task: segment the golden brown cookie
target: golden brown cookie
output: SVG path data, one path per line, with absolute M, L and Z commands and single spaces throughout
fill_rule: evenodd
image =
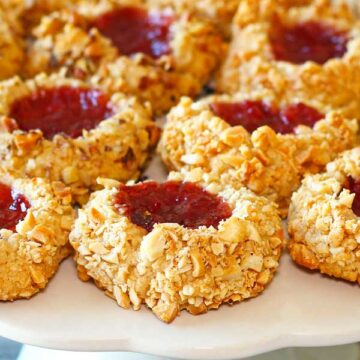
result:
M 177 170 L 184 168 L 189 169 L 200 167 L 225 183 L 230 182 L 235 186 L 246 186 L 259 195 L 265 196 L 279 204 L 282 215 L 286 215 L 288 206 L 292 192 L 299 186 L 301 176 L 306 172 L 315 172 L 320 170 L 340 152 L 353 146 L 358 142 L 358 126 L 356 120 L 348 120 L 334 112 L 324 115 L 318 110 L 301 103 L 283 103 L 270 92 L 253 93 L 246 94 L 211 96 L 196 103 L 186 97 L 169 113 L 159 148 L 163 160 L 170 169 Z
M 360 238 L 360 181 L 360 147 L 345 152 L 337 159 L 327 165 L 327 172 L 306 177 L 298 191 L 293 195 L 288 218 L 288 228 L 290 237 L 289 248 L 290 253 L 295 262 L 309 269 L 316 270 L 328 275 L 347 280 L 360 283 L 360 248 L 359 244 Z
M 44 179 L 35 178 L 31 179 L 18 179 L 0 170 L 0 271 L 0 301 L 10 301 L 22 298 L 29 298 L 44 288 L 55 273 L 61 261 L 71 253 L 71 248 L 68 242 L 69 233 L 76 215 L 71 205 L 71 194 L 69 189 L 59 182 L 50 182 Z
M 154 123 L 149 109 L 139 104 L 137 100 L 119 93 L 110 95 L 78 80 L 64 78 L 58 75 L 47 76 L 43 74 L 32 80 L 24 81 L 16 78 L 0 83 L 0 112 L 2 132 L 0 132 L 0 158 L 3 166 L 17 172 L 22 176 L 37 177 L 45 177 L 51 180 L 59 180 L 71 187 L 75 200 L 82 202 L 87 198 L 88 192 L 96 186 L 96 177 L 105 176 L 123 181 L 137 178 L 152 149 L 156 144 L 159 134 L 159 130 Z
M 34 39 L 29 47 L 24 74 L 29 77 L 40 72 L 56 72 L 63 68 L 66 74 L 87 80 L 111 92 L 122 92 L 136 96 L 142 101 L 150 101 L 156 113 L 161 113 L 175 104 L 181 95 L 193 96 L 199 93 L 215 69 L 224 53 L 225 47 L 221 37 L 212 25 L 186 13 L 180 15 L 170 10 L 149 9 L 144 6 L 129 5 L 127 0 L 113 2 L 108 0 L 102 0 L 95 6 L 84 1 L 77 8 L 77 13 L 67 11 L 55 13 L 43 18 L 39 26 L 34 29 L 33 34 Z
M 360 24 L 345 4 L 334 4 L 329 0 L 315 0 L 304 6 L 286 6 L 280 1 L 261 1 L 243 0 L 234 19 L 233 30 L 234 37 L 227 57 L 218 77 L 217 87 L 220 92 L 231 93 L 264 89 L 269 89 L 289 102 L 295 100 L 307 103 L 316 108 L 323 108 L 327 111 L 336 110 L 344 112 L 345 116 L 352 118 L 360 116 Z
M 190 172 L 172 173 L 166 182 L 160 184 L 152 181 L 136 184 L 121 185 L 116 182 L 102 179 L 100 182 L 106 189 L 93 193 L 87 205 L 81 210 L 70 237 L 76 252 L 75 258 L 78 265 L 79 277 L 83 280 L 94 279 L 97 286 L 102 289 L 122 307 L 126 309 L 132 307 L 137 311 L 144 302 L 162 321 L 172 322 L 183 308 L 193 314 L 201 314 L 218 307 L 223 303 L 233 303 L 259 295 L 271 280 L 277 268 L 283 244 L 283 230 L 275 206 L 265 198 L 256 196 L 246 188 L 236 189 L 216 181 L 210 181 L 200 168 Z

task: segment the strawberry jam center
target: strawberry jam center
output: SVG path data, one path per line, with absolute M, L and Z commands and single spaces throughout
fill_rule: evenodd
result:
M 14 231 L 17 224 L 20 221 L 25 217 L 30 206 L 29 202 L 24 196 L 8 186 L 4 184 L 0 183 L 0 228 Z
M 90 130 L 97 126 L 101 121 L 111 116 L 113 111 L 109 102 L 109 97 L 98 90 L 92 89 L 85 89 L 68 87 L 67 86 L 50 89 L 41 89 L 29 96 L 20 99 L 14 102 L 11 107 L 9 116 L 15 119 L 20 129 L 26 131 L 38 129 L 41 130 L 46 138 L 51 139 L 55 135 L 60 133 L 65 134 L 73 138 L 81 136 L 83 129 Z
M 171 16 L 160 13 L 148 13 L 145 9 L 134 7 L 123 7 L 104 14 L 96 19 L 93 25 L 105 36 L 111 39 L 114 45 L 117 47 L 121 54 L 130 55 L 137 53 L 143 53 L 154 58 L 158 58 L 170 52 L 169 42 L 170 40 L 170 30 L 169 28 L 173 21 Z
M 211 227 L 209 226 L 217 227 L 220 221 L 231 216 L 232 212 L 228 204 L 215 195 L 211 194 L 197 185 L 192 183 L 185 183 L 174 181 L 169 181 L 160 184 L 152 181 L 130 186 L 121 185 L 115 200 L 115 206 L 122 209 L 130 220 L 135 224 L 142 227 L 148 231 L 151 231 L 155 223 L 176 223 L 188 228 L 196 229 L 201 226 Z
M 261 126 L 267 125 L 272 128 L 275 132 L 284 134 L 293 133 L 295 128 L 299 125 L 305 125 L 311 127 L 323 117 L 318 111 L 308 106 L 301 103 L 290 105 L 280 110 L 273 106 L 261 101 L 244 101 L 242 102 L 229 103 L 227 102 L 218 102 L 210 105 L 211 109 L 214 113 L 232 126 L 240 125 L 250 132 L 254 131 Z
M 339 58 L 343 56 L 347 49 L 347 36 L 345 32 L 337 30 L 328 25 L 312 21 L 308 21 L 294 26 L 276 25 L 275 29 L 270 37 L 273 53 L 276 60 L 286 61 L 296 64 L 302 64 L 307 61 L 311 61 L 322 64 L 333 58 Z
M 348 179 L 347 180 L 346 183 L 344 187 L 350 191 L 351 193 L 355 194 L 354 200 L 352 205 L 352 209 L 354 213 L 358 216 L 360 216 L 360 181 L 355 179 L 350 176 L 346 178 Z

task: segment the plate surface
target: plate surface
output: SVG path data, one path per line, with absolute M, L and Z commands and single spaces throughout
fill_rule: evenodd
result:
M 225 359 L 245 357 L 285 347 L 334 345 L 360 341 L 360 290 L 358 286 L 335 280 L 302 270 L 292 263 L 289 256 L 284 254 L 278 273 L 269 288 L 259 297 L 233 306 L 225 306 L 201 316 L 192 316 L 184 312 L 170 325 L 163 324 L 146 308 L 136 312 L 119 308 L 114 301 L 107 297 L 91 283 L 84 283 L 77 279 L 74 262 L 70 259 L 64 262 L 46 290 L 32 299 L 0 304 L 0 335 L 24 343 L 56 349 L 88 351 L 133 351 L 171 357 L 194 359 Z M 150 177 L 160 180 L 164 178 L 165 172 L 157 158 L 152 163 L 147 173 Z

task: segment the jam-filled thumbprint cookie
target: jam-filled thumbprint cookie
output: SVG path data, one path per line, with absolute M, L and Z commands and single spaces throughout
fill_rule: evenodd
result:
M 360 282 L 360 170 L 360 147 L 345 152 L 337 159 L 327 165 L 327 172 L 306 177 L 298 191 L 293 196 L 289 212 L 288 227 L 290 237 L 289 248 L 290 254 L 294 261 L 300 265 L 312 270 L 319 270 L 324 274 L 354 282 Z
M 58 75 L 47 76 L 43 74 L 32 80 L 22 81 L 17 77 L 0 83 L 0 157 L 2 166 L 17 172 L 20 176 L 41 177 L 63 182 L 71 188 L 75 200 L 81 202 L 87 198 L 87 194 L 96 184 L 97 176 L 104 176 L 124 181 L 138 177 L 143 166 L 148 158 L 150 151 L 156 144 L 160 132 L 152 118 L 150 109 L 143 106 L 134 98 L 130 98 L 118 93 L 111 96 L 104 92 L 77 80 L 63 78 Z
M 263 1 L 243 0 L 240 4 L 233 25 L 233 40 L 227 57 L 218 77 L 217 87 L 219 92 L 230 93 L 262 89 L 270 89 L 290 102 L 294 99 L 307 103 L 316 108 L 323 108 L 328 112 L 332 110 L 342 111 L 347 117 L 360 118 L 360 23 L 344 2 L 334 3 L 330 0 L 313 0 L 302 6 L 284 6 L 281 1 Z
M 139 309 L 145 303 L 158 318 L 168 323 L 175 319 L 184 308 L 193 315 L 204 313 L 211 309 L 217 309 L 221 304 L 238 302 L 258 295 L 272 279 L 277 267 L 283 244 L 283 230 L 275 205 L 263 197 L 257 196 L 246 188 L 236 190 L 230 186 L 213 181 L 208 182 L 207 176 L 198 168 L 190 172 L 172 173 L 163 184 L 152 181 L 124 185 L 111 180 L 99 179 L 105 188 L 92 194 L 89 201 L 80 212 L 70 236 L 70 241 L 75 250 L 79 277 L 85 281 L 92 278 L 98 287 L 115 300 L 123 308 Z
M 50 182 L 45 179 L 36 178 L 28 179 L 17 178 L 1 169 L 0 174 L 0 301 L 11 301 L 22 298 L 28 298 L 37 293 L 46 286 L 49 280 L 55 273 L 61 261 L 71 253 L 71 247 L 69 243 L 69 234 L 75 217 L 75 213 L 71 205 L 71 194 L 69 188 L 60 182 Z
M 34 29 L 28 52 L 24 74 L 30 78 L 40 72 L 53 72 L 65 67 L 66 74 L 87 80 L 111 92 L 119 91 L 137 96 L 141 101 L 150 101 L 155 112 L 160 113 L 168 109 L 177 102 L 181 95 L 193 96 L 199 93 L 215 69 L 224 54 L 225 46 L 221 37 L 211 24 L 187 13 L 179 14 L 169 9 L 163 10 L 132 4 L 125 0 L 117 1 L 102 0 L 95 4 L 84 2 L 77 5 L 76 12 L 56 12 L 42 19 L 41 23 Z
M 292 192 L 298 188 L 303 173 L 319 171 L 340 152 L 356 145 L 358 140 L 358 126 L 356 120 L 347 120 L 337 113 L 333 112 L 325 115 L 317 109 L 303 103 L 282 103 L 270 92 L 264 92 L 230 95 L 214 95 L 194 103 L 188 98 L 184 98 L 168 115 L 159 148 L 163 161 L 171 170 L 188 169 L 200 167 L 218 177 L 225 183 L 230 182 L 235 186 L 246 186 L 259 195 L 265 196 L 279 204 L 282 215 L 286 215 Z

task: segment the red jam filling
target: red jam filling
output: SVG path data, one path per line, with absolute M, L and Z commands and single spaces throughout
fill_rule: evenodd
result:
M 50 139 L 55 135 L 60 133 L 65 134 L 73 138 L 81 136 L 83 129 L 90 130 L 97 126 L 101 121 L 111 116 L 113 111 L 109 101 L 109 97 L 98 90 L 94 89 L 73 88 L 67 86 L 50 89 L 41 89 L 29 96 L 20 99 L 14 102 L 11 107 L 9 116 L 15 119 L 20 129 L 26 131 L 37 129 L 41 130 L 46 138 Z
M 299 125 L 305 125 L 311 127 L 324 116 L 316 110 L 308 106 L 301 103 L 290 105 L 280 110 L 273 106 L 260 101 L 244 101 L 234 103 L 220 102 L 214 103 L 210 105 L 212 111 L 232 126 L 240 125 L 250 132 L 254 131 L 261 126 L 267 125 L 272 128 L 275 132 L 284 134 L 293 133 L 295 128 Z
M 347 49 L 347 43 L 348 39 L 346 33 L 335 29 L 328 25 L 313 21 L 309 21 L 290 27 L 283 25 L 277 25 L 270 37 L 273 53 L 277 60 L 285 61 L 297 64 L 302 64 L 307 61 L 311 61 L 322 64 L 333 58 L 339 58 L 343 56 Z
M 135 224 L 142 227 L 150 232 L 156 223 L 176 223 L 189 228 L 195 229 L 201 226 L 211 227 L 209 226 L 217 227 L 220 221 L 231 216 L 232 212 L 228 204 L 215 195 L 211 194 L 197 185 L 192 183 L 185 183 L 174 181 L 169 181 L 160 184 L 156 182 L 147 182 L 132 186 L 121 185 L 120 190 L 116 197 L 115 201 L 116 207 L 123 209 L 127 217 Z
M 352 209 L 354 213 L 358 216 L 360 216 L 360 180 L 356 180 L 350 176 L 349 176 L 344 187 L 350 191 L 351 193 L 355 194 L 354 200 L 352 205 Z
M 8 186 L 4 184 L 0 183 L 0 229 L 6 229 L 14 231 L 17 223 L 26 217 L 27 211 L 30 207 L 28 200 L 21 194 L 12 189 Z
M 170 40 L 170 33 L 169 28 L 173 21 L 171 16 L 159 13 L 149 13 L 145 10 L 137 7 L 123 7 L 113 11 L 109 12 L 97 18 L 93 25 L 105 36 L 111 39 L 114 45 L 117 47 L 121 54 L 130 55 L 137 53 L 144 53 L 154 58 L 158 58 L 170 52 L 169 42 Z

